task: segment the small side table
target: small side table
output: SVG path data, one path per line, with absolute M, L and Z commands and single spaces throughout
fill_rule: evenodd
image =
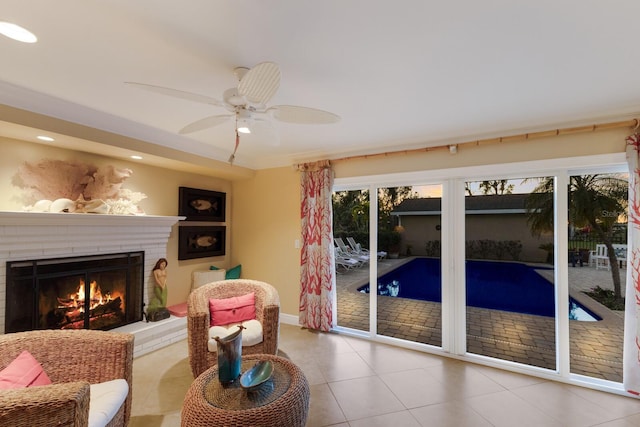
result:
M 297 426 L 304 427 L 308 416 L 310 393 L 308 383 L 301 369 L 288 359 L 274 355 L 258 354 L 242 356 L 242 373 L 259 361 L 270 360 L 274 367 L 272 376 L 269 380 L 253 390 L 246 390 L 241 387 L 238 379 L 229 385 L 223 386 L 218 379 L 217 365 L 208 369 L 194 380 L 185 397 L 182 412 L 181 427 L 207 427 L 212 425 L 235 426 Z

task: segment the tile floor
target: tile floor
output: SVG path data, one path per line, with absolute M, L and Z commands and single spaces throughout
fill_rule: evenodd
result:
M 280 350 L 302 368 L 310 384 L 312 398 L 307 426 L 371 427 L 382 426 L 404 427 L 437 426 L 592 426 L 623 427 L 640 426 L 640 400 L 568 385 L 472 364 L 341 335 L 312 332 L 296 326 L 281 324 Z M 184 396 L 192 380 L 188 360 L 186 341 L 180 341 L 164 349 L 134 359 L 133 402 L 131 427 L 167 427 L 180 425 L 180 412 Z

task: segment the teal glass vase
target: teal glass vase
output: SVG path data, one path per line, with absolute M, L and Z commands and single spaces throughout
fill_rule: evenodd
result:
M 214 337 L 217 343 L 218 374 L 219 380 L 222 384 L 228 384 L 233 382 L 240 376 L 241 370 L 242 342 L 242 330 L 245 328 L 239 325 L 237 331 L 223 338 Z

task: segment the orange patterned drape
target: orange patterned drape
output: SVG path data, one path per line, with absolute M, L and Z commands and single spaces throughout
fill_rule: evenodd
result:
M 627 138 L 627 147 L 626 151 L 629 168 L 629 181 L 628 252 L 627 257 L 628 261 L 625 295 L 624 353 L 623 360 L 623 385 L 627 391 L 636 395 L 640 394 L 640 246 L 638 242 L 640 242 L 640 169 L 639 165 L 640 147 L 640 135 L 636 133 Z
M 299 313 L 299 321 L 301 325 L 315 330 L 328 331 L 336 325 L 335 303 L 336 299 L 335 282 L 335 266 L 333 252 L 332 225 L 332 188 L 333 174 L 329 160 L 314 163 L 298 165 L 298 169 L 301 173 L 301 225 L 302 230 L 301 267 L 301 287 Z

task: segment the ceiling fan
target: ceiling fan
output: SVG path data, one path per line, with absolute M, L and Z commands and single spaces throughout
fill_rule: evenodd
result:
M 288 105 L 281 105 L 267 106 L 268 101 L 273 97 L 279 88 L 281 75 L 279 67 L 275 62 L 263 62 L 250 69 L 243 67 L 234 68 L 234 72 L 239 81 L 238 87 L 225 90 L 221 100 L 207 96 L 159 86 L 134 82 L 124 82 L 129 85 L 154 92 L 196 102 L 222 107 L 226 109 L 229 113 L 209 116 L 189 124 L 178 131 L 179 134 L 186 134 L 203 130 L 235 119 L 236 139 L 235 149 L 229 160 L 232 164 L 239 142 L 239 133 L 251 133 L 250 126 L 255 121 L 265 120 L 265 117 L 288 123 L 301 124 L 328 124 L 338 122 L 341 118 L 333 113 L 313 108 Z

